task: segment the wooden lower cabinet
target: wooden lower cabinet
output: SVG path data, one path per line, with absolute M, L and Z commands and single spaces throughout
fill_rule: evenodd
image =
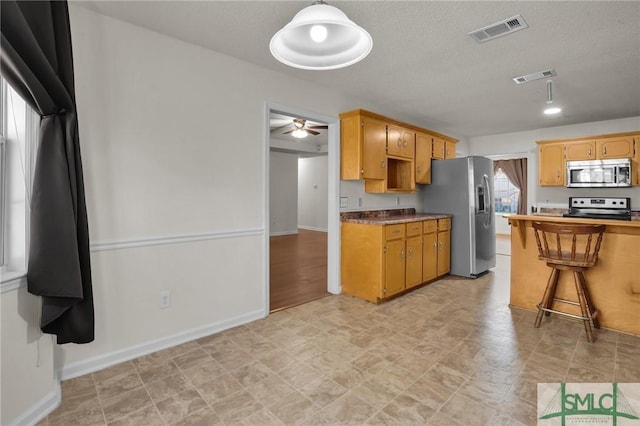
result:
M 450 272 L 450 263 L 451 265 L 450 256 L 450 242 L 451 218 L 445 218 L 443 219 L 439 219 L 437 223 L 437 243 L 438 247 L 437 262 L 437 275 L 440 276 L 444 275 Z
M 438 253 L 437 222 L 436 220 L 424 221 L 423 250 L 422 278 L 424 282 L 433 280 L 438 276 L 437 265 Z
M 446 225 L 446 229 L 441 229 L 440 220 L 415 221 L 405 224 L 383 225 L 360 224 L 344 222 L 341 228 L 341 283 L 343 292 L 372 302 L 377 303 L 426 282 L 448 273 L 450 261 L 449 245 L 450 219 L 442 219 Z

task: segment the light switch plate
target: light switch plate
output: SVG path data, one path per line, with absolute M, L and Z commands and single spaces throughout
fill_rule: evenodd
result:
M 348 197 L 340 197 L 340 208 L 347 208 L 348 206 Z

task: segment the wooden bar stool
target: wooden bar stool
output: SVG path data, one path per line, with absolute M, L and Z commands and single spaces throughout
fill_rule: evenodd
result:
M 597 317 L 598 311 L 593 304 L 589 292 L 584 274 L 584 271 L 597 265 L 599 250 L 606 225 L 568 224 L 564 224 L 540 222 L 532 222 L 533 226 L 540 260 L 546 261 L 547 266 L 552 268 L 542 300 L 537 306 L 538 312 L 535 324 L 536 329 L 540 326 L 544 314 L 548 316 L 553 313 L 569 317 L 583 321 L 588 341 L 594 342 L 591 324 L 596 328 L 600 328 Z M 571 271 L 573 274 L 578 301 L 556 298 L 555 294 L 561 271 Z M 554 302 L 581 306 L 581 316 L 553 309 Z M 593 245 L 593 235 L 598 235 Z M 548 245 L 555 244 L 555 248 Z M 570 251 L 566 250 L 570 244 Z

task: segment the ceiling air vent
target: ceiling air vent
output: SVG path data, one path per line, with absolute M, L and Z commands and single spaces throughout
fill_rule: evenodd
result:
M 529 27 L 520 14 L 515 16 L 468 33 L 468 35 L 479 43 L 482 43 Z
M 521 84 L 541 79 L 549 78 L 553 77 L 557 75 L 554 69 L 550 69 L 541 71 L 522 76 L 514 77 L 513 80 L 516 84 Z

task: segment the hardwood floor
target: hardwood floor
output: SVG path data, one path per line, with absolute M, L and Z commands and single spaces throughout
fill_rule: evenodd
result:
M 327 232 L 322 232 L 299 229 L 298 234 L 270 237 L 270 308 L 271 312 L 302 304 L 328 295 L 327 288 Z

